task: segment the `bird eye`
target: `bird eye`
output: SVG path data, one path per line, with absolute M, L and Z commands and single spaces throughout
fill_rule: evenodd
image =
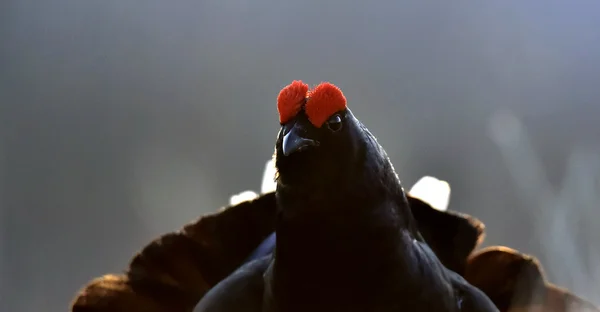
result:
M 339 114 L 335 114 L 327 121 L 327 125 L 330 130 L 334 132 L 341 130 L 342 126 L 342 120 Z

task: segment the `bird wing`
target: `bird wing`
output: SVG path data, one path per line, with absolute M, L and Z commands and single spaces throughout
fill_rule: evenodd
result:
M 457 303 L 460 311 L 465 312 L 478 312 L 482 311 L 499 312 L 498 308 L 484 292 L 472 285 L 461 276 L 455 272 L 450 271 L 446 271 L 449 277 L 456 295 Z
M 233 273 L 224 279 L 206 293 L 193 312 L 259 312 L 262 310 L 265 285 L 263 275 L 271 262 L 272 256 L 266 256 L 252 261 L 243 265 Z
M 466 280 L 486 293 L 501 311 L 528 311 L 532 309 L 539 309 L 539 311 L 558 312 L 600 312 L 593 304 L 582 298 L 577 296 L 565 289 L 560 288 L 548 281 L 541 265 L 535 257 L 521 253 L 513 249 L 506 247 L 495 246 L 482 249 L 475 253 L 469 258 L 465 275 Z
M 449 269 L 462 275 L 464 271 L 468 257 L 483 240 L 485 236 L 485 225 L 479 220 L 469 215 L 450 210 L 442 211 L 434 208 L 418 198 L 407 195 L 408 202 L 413 216 L 416 221 L 418 230 L 425 241 L 434 252 L 441 262 Z
M 75 312 L 92 311 L 130 312 L 141 311 L 149 312 L 156 311 L 191 311 L 208 290 L 234 271 L 245 260 L 255 247 L 273 231 L 276 212 L 275 195 L 270 193 L 251 201 L 244 202 L 224 209 L 216 213 L 203 216 L 197 221 L 185 226 L 179 231 L 163 235 L 144 247 L 131 261 L 128 268 L 124 274 L 111 274 L 96 278 L 83 287 L 73 300 L 70 310 Z

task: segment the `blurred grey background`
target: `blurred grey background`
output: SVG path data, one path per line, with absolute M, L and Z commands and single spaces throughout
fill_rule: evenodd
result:
M 0 3 L 0 306 L 1 311 L 65 311 L 77 290 L 95 276 L 124 269 L 131 256 L 149 241 L 227 203 L 229 195 L 248 189 L 258 190 L 265 161 L 271 156 L 278 127 L 275 101 L 280 88 L 297 78 L 312 84 L 327 80 L 341 86 L 355 114 L 371 129 L 387 150 L 407 188 L 425 174 L 448 180 L 453 189 L 450 208 L 475 215 L 487 224 L 486 245 L 506 245 L 539 257 L 552 281 L 600 304 L 600 212 L 598 205 L 600 186 L 600 1 L 375 1 L 371 2 L 242 0 L 210 1 L 145 1 L 5 0 Z

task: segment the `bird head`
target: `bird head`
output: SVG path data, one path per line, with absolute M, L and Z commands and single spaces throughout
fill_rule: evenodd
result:
M 281 128 L 279 132 L 276 144 L 276 165 L 278 173 L 278 182 L 285 184 L 295 184 L 308 183 L 314 186 L 339 185 L 336 180 L 344 180 L 353 171 L 349 169 L 356 163 L 362 143 L 362 126 L 348 108 L 345 96 L 338 87 L 328 82 L 323 82 L 310 90 L 308 85 L 300 81 L 294 81 L 281 90 L 277 100 L 277 104 Z

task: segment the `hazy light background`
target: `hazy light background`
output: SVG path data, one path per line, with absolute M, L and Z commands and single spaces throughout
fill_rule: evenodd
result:
M 342 87 L 351 108 L 385 146 L 407 188 L 425 174 L 449 181 L 453 190 L 450 208 L 478 216 L 487 225 L 486 245 L 506 245 L 540 257 L 551 280 L 599 303 L 600 285 L 600 194 L 600 1 L 354 1 L 156 1 L 5 0 L 0 3 L 0 311 L 64 311 L 78 289 L 96 275 L 123 270 L 132 255 L 147 242 L 227 203 L 230 195 L 246 189 L 258 190 L 265 160 L 271 155 L 278 126 L 275 99 L 280 88 L 297 78 L 315 84 L 327 79 Z

